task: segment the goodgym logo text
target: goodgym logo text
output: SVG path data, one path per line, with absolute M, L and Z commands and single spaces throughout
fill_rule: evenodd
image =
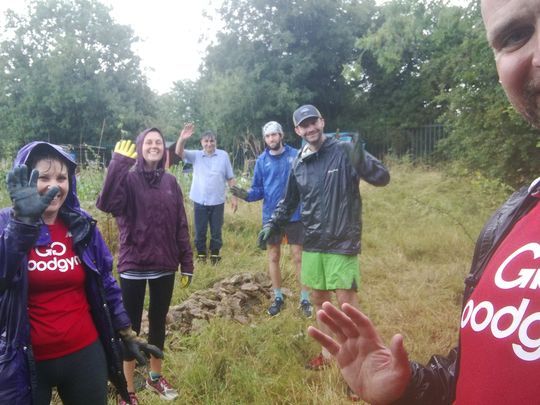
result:
M 68 270 L 72 270 L 81 263 L 79 257 L 75 255 L 69 258 L 63 257 L 66 253 L 66 246 L 60 242 L 54 242 L 48 247 L 37 247 L 34 249 L 37 255 L 44 259 L 40 260 L 30 260 L 28 263 L 28 271 L 43 271 L 47 270 L 52 271 L 67 272 Z
M 463 310 L 461 321 L 462 328 L 469 324 L 473 331 L 480 332 L 488 328 L 496 339 L 503 339 L 517 332 L 518 343 L 512 343 L 512 349 L 519 358 L 526 361 L 534 361 L 540 359 L 540 336 L 530 336 L 534 324 L 540 321 L 540 312 L 527 313 L 531 300 L 523 297 L 518 306 L 506 306 L 497 310 L 489 300 L 476 303 L 472 300 L 468 301 Z M 536 243 L 529 243 L 520 248 L 506 258 L 496 271 L 494 282 L 497 287 L 503 290 L 507 290 L 516 288 L 540 291 L 540 268 L 521 268 L 518 272 L 512 271 L 513 277 L 508 272 L 509 264 L 517 257 L 523 254 L 532 254 L 534 259 L 538 259 L 540 255 L 540 245 Z M 535 325 L 534 330 L 538 333 L 540 325 Z

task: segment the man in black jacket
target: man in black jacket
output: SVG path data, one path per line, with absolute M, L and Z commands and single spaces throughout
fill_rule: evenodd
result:
M 459 341 L 459 345 L 448 357 L 434 356 L 426 367 L 409 360 L 403 345 L 403 337 L 398 334 L 393 337 L 389 347 L 385 346 L 370 320 L 355 308 L 346 304 L 340 310 L 325 302 L 317 318 L 335 334 L 335 339 L 310 326 L 308 333 L 318 341 L 335 357 L 343 375 L 350 386 L 368 403 L 377 404 L 521 404 L 538 403 L 540 396 L 538 377 L 540 371 L 540 259 L 540 178 L 531 185 L 516 192 L 492 217 L 484 227 L 477 242 L 470 273 L 466 279 Z M 540 0 L 481 0 L 482 13 L 489 43 L 494 52 L 499 79 L 511 103 L 535 127 L 540 128 Z
M 259 245 L 264 245 L 270 234 L 278 232 L 285 224 L 301 202 L 301 218 L 304 230 L 304 239 L 301 274 L 302 284 L 312 288 L 312 299 L 316 309 L 321 309 L 322 303 L 331 299 L 331 293 L 335 291 L 338 303 L 358 306 L 357 291 L 359 284 L 359 272 L 358 255 L 360 251 L 361 223 L 361 201 L 358 182 L 362 179 L 373 185 L 382 186 L 388 184 L 390 177 L 388 171 L 381 162 L 364 150 L 362 142 L 358 141 L 355 145 L 328 138 L 323 134 L 324 120 L 317 108 L 312 105 L 303 105 L 293 113 L 295 131 L 306 143 L 293 163 L 284 197 L 259 235 Z M 330 355 L 324 348 L 321 353 L 309 362 L 306 367 L 315 370 L 323 368 L 329 363 Z M 324 324 L 318 325 L 329 333 Z

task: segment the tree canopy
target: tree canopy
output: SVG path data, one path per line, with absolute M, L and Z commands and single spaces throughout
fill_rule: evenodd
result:
M 282 122 L 288 142 L 298 145 L 299 139 L 293 132 L 291 114 L 300 105 L 308 103 L 318 106 L 325 118 L 327 131 L 374 129 L 369 132 L 374 138 L 393 137 L 397 130 L 437 123 L 443 124 L 448 137 L 439 143 L 438 159 L 460 161 L 469 170 L 476 170 L 515 186 L 524 183 L 540 171 L 539 132 L 529 127 L 511 107 L 499 85 L 492 54 L 486 42 L 478 2 L 473 0 L 465 7 L 458 7 L 445 0 L 392 0 L 379 5 L 373 0 L 224 0 L 217 10 L 224 24 L 215 41 L 207 48 L 197 81 L 177 81 L 170 93 L 158 96 L 149 89 L 138 58 L 130 48 L 138 40 L 130 27 L 118 24 L 111 18 L 109 8 L 96 0 L 29 0 L 27 17 L 10 12 L 0 41 L 0 61 L 4 67 L 0 74 L 0 121 L 5 135 L 0 142 L 20 143 L 33 139 L 45 139 L 60 143 L 112 143 L 121 136 L 134 136 L 146 126 L 159 126 L 170 140 L 174 140 L 185 122 L 195 122 L 198 131 L 215 130 L 220 147 L 235 153 L 242 142 L 260 140 L 260 128 L 268 120 Z
M 39 1 L 35 0 L 28 3 L 28 16 L 21 16 L 11 12 L 7 13 L 6 38 L 0 44 L 0 62 L 4 69 L 0 73 L 0 120 L 4 134 L 10 134 L 13 141 L 24 142 L 35 139 L 43 139 L 58 143 L 85 143 L 112 142 L 120 136 L 122 130 L 133 132 L 145 124 L 154 114 L 154 96 L 141 72 L 139 58 L 131 51 L 131 45 L 137 40 L 131 28 L 114 22 L 107 7 L 95 0 L 67 0 Z
M 224 29 L 218 34 L 217 43 L 209 47 L 203 63 L 201 77 L 198 83 L 198 119 L 201 125 L 216 130 L 226 146 L 231 146 L 236 138 L 251 133 L 260 134 L 260 129 L 267 120 L 278 120 L 292 133 L 292 111 L 301 104 L 310 103 L 317 105 L 322 111 L 331 127 L 341 120 L 347 108 L 346 103 L 352 94 L 342 75 L 343 65 L 355 57 L 354 41 L 366 31 L 370 24 L 370 17 L 375 11 L 375 1 L 297 0 L 292 3 L 285 0 L 226 0 L 218 11 L 225 23 Z M 181 93 L 184 88 L 177 88 Z

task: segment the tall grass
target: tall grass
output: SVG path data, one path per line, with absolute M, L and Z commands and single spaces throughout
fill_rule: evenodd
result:
M 389 162 L 392 178 L 388 187 L 376 188 L 362 182 L 360 186 L 363 200 L 363 233 L 359 297 L 362 310 L 374 321 L 386 342 L 397 332 L 404 334 L 406 347 L 412 359 L 425 363 L 435 353 L 445 354 L 456 344 L 464 277 L 468 271 L 476 236 L 488 216 L 508 196 L 508 190 L 475 177 L 455 177 L 443 172 L 396 162 Z M 297 308 L 298 289 L 288 251 L 285 247 L 281 266 L 285 285 L 294 292 L 282 314 L 274 319 L 265 314 L 266 302 L 251 325 L 243 325 L 223 319 L 215 319 L 194 335 L 186 336 L 171 331 L 166 342 L 165 373 L 172 384 L 179 388 L 180 396 L 176 404 L 346 404 L 345 386 L 336 367 L 320 372 L 312 372 L 304 369 L 305 362 L 318 353 L 319 348 L 306 334 L 306 328 L 313 321 L 302 318 Z M 172 305 L 179 304 L 196 290 L 207 288 L 219 279 L 240 272 L 265 272 L 267 268 L 265 253 L 256 248 L 256 237 L 261 225 L 261 204 L 241 202 L 237 212 L 233 213 L 228 205 L 225 214 L 223 260 L 218 266 L 196 264 L 194 280 L 188 289 L 175 288 Z M 116 232 L 114 220 L 94 209 L 96 187 L 80 184 L 82 206 L 98 217 L 100 229 L 116 252 Z M 190 178 L 176 171 L 185 195 L 188 218 L 192 221 L 192 206 L 187 198 Z M 138 395 L 143 404 L 162 403 L 153 393 L 142 390 Z M 103 174 L 81 172 L 81 183 L 88 181 L 99 185 Z
M 454 177 L 441 172 L 401 163 L 389 162 L 393 181 L 385 188 L 376 188 L 361 182 L 364 227 L 361 260 L 362 280 L 359 295 L 361 307 L 375 323 L 386 341 L 397 332 L 403 333 L 406 347 L 412 359 L 425 363 L 434 353 L 445 354 L 456 344 L 464 278 L 468 271 L 476 236 L 491 212 L 507 197 L 508 190 L 476 177 Z M 304 333 L 310 322 L 299 315 L 296 305 L 298 289 L 286 248 L 282 268 L 286 285 L 295 292 L 283 314 L 270 319 L 262 307 L 254 324 L 247 326 L 216 318 L 197 336 L 170 336 L 166 364 L 167 372 L 181 391 L 181 402 L 188 404 L 347 404 L 346 389 L 336 368 L 321 372 L 311 372 L 304 368 L 305 362 L 317 353 L 320 348 Z M 224 234 L 223 262 L 217 267 L 197 265 L 192 291 L 210 286 L 217 279 L 242 271 L 267 271 L 265 254 L 256 248 L 256 235 L 260 228 L 260 203 L 241 203 L 237 213 L 226 210 Z M 177 290 L 173 301 L 179 302 L 190 293 Z M 147 392 L 139 396 L 148 404 L 156 400 Z

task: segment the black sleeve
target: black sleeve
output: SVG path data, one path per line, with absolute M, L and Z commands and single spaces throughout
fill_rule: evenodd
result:
M 447 357 L 436 355 L 432 357 L 426 366 L 411 362 L 412 377 L 404 395 L 391 405 L 444 405 L 451 404 L 455 398 L 456 376 L 456 366 L 458 355 L 458 351 L 456 347 L 449 352 Z

